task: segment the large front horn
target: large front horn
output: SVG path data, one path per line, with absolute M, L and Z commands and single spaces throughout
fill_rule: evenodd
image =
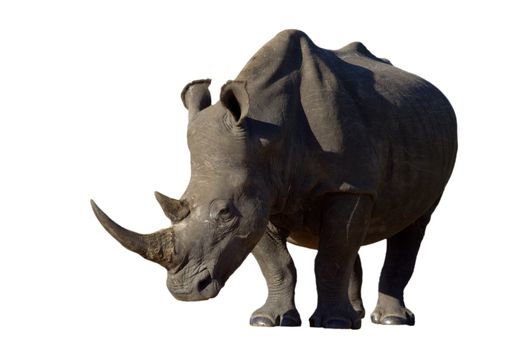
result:
M 184 201 L 180 201 L 169 197 L 161 193 L 156 191 L 155 196 L 161 207 L 166 216 L 174 223 L 178 222 L 185 218 L 190 212 L 188 204 Z
M 110 234 L 126 248 L 134 252 L 151 261 L 153 261 L 167 268 L 171 260 L 174 253 L 173 237 L 172 236 L 173 233 L 171 228 L 161 230 L 154 233 L 145 235 L 136 233 L 126 229 L 116 223 L 103 212 L 92 199 L 91 205 L 95 215 L 101 224 L 106 230 Z

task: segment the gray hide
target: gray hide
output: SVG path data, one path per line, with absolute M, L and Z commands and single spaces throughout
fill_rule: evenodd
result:
M 286 247 L 286 242 L 318 250 L 315 265 L 319 305 L 309 320 L 312 327 L 339 328 L 359 328 L 365 312 L 360 293 L 362 274 L 358 251 L 361 246 L 387 239 L 387 253 L 380 279 L 378 304 L 371 316 L 373 323 L 414 325 L 414 315 L 404 304 L 403 291 L 411 276 L 425 228 L 440 199 L 453 168 L 457 147 L 455 114 L 447 99 L 434 86 L 417 76 L 394 67 L 389 61 L 375 57 L 360 43 L 353 43 L 335 51 L 319 48 L 301 31 L 289 30 L 280 33 L 257 52 L 234 80 L 222 87 L 220 101 L 212 105 L 208 87 L 211 80 L 198 80 L 188 84 L 182 93 L 183 102 L 189 112 L 188 137 L 192 174 L 187 190 L 179 201 L 156 192 L 156 198 L 173 225 L 150 235 L 141 235 L 123 228 L 111 220 L 93 203 L 95 214 L 108 232 L 127 248 L 165 267 L 168 272 L 168 289 L 179 300 L 202 300 L 215 297 L 228 278 L 251 252 L 257 259 L 268 285 L 268 298 L 265 304 L 251 315 L 250 324 L 261 326 L 299 326 L 301 321 L 294 303 L 295 267 Z

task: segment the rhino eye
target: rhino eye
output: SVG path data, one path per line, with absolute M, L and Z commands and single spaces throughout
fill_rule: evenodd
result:
M 222 208 L 218 213 L 217 217 L 221 220 L 226 221 L 232 219 L 234 215 L 232 213 L 229 208 Z
M 211 203 L 210 212 L 210 217 L 214 220 L 225 222 L 232 220 L 235 216 L 235 215 L 229 202 L 224 200 L 216 200 Z

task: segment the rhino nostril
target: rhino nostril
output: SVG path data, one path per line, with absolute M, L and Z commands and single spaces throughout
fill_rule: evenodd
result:
M 205 289 L 212 283 L 212 279 L 209 273 L 207 273 L 205 277 L 201 280 L 198 283 L 197 288 L 198 292 L 202 292 Z

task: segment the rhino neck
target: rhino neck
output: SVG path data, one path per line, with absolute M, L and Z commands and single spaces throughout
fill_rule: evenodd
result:
M 319 177 L 311 176 L 311 169 L 315 167 L 310 156 L 314 151 L 307 122 L 299 99 L 298 88 L 291 84 L 278 86 L 275 83 L 272 87 L 257 91 L 252 91 L 253 101 L 249 121 L 250 139 L 256 139 L 257 150 L 254 156 L 263 161 L 264 176 L 267 180 L 266 185 L 271 193 L 270 197 L 271 214 L 280 213 L 292 213 L 304 206 L 304 202 L 318 186 Z
M 301 70 L 304 63 L 304 55 L 311 55 L 311 51 L 319 50 L 304 33 L 296 30 L 287 30 L 280 33 L 266 44 L 255 54 L 241 71 L 236 80 L 247 81 L 247 88 L 250 101 L 250 138 L 255 138 L 260 142 L 256 157 L 262 156 L 266 165 L 266 170 L 272 195 L 271 206 L 273 213 L 292 213 L 304 206 L 304 200 L 319 187 L 319 178 L 313 177 L 308 169 L 316 167 L 310 155 L 315 151 L 315 142 L 302 106 L 300 93 L 301 79 Z

